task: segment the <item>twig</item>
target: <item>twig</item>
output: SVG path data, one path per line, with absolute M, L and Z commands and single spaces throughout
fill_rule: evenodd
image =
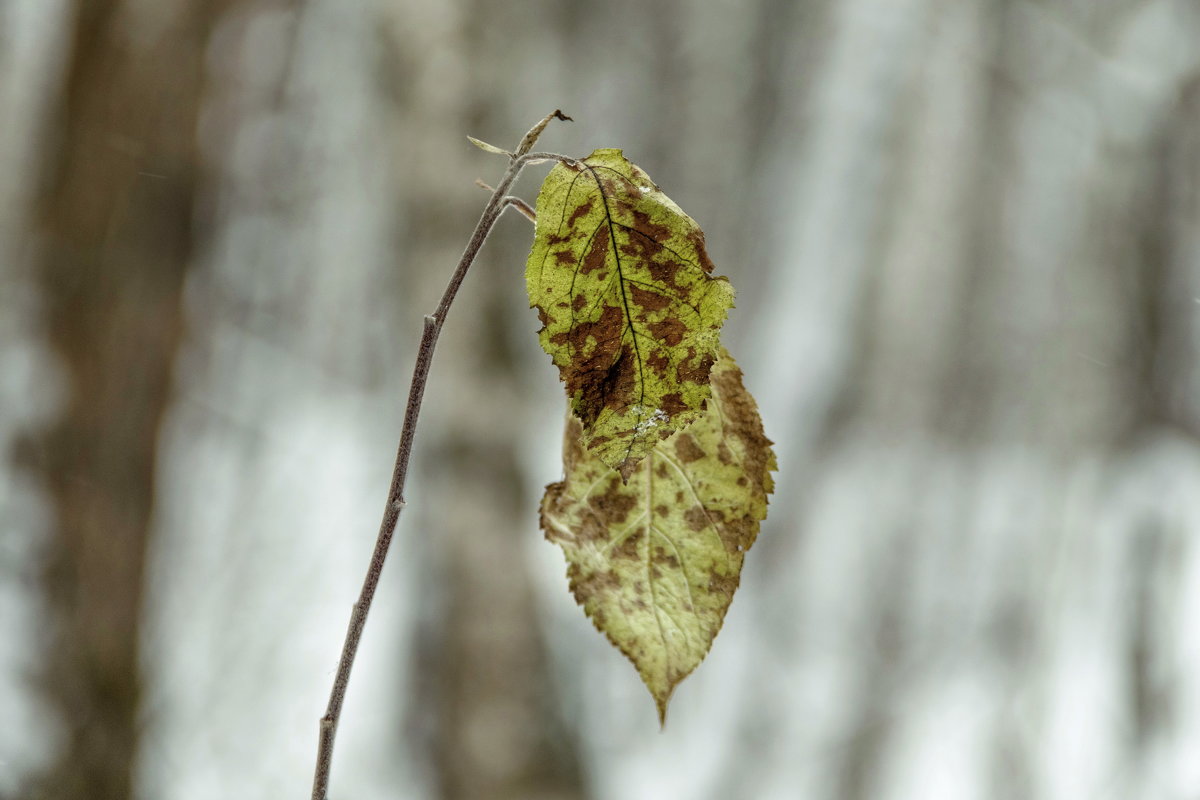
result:
M 520 197 L 512 196 L 508 196 L 504 198 L 504 205 L 506 208 L 511 206 L 521 213 L 525 218 L 531 222 L 536 222 L 536 213 L 534 209 Z
M 320 720 L 318 749 L 311 800 L 326 800 L 336 735 L 351 671 L 369 611 L 401 511 L 406 505 L 403 495 L 417 421 L 436 343 L 448 311 L 468 271 L 497 220 L 510 202 L 509 190 L 524 167 L 533 160 L 528 156 L 539 135 L 552 119 L 570 120 L 557 110 L 532 127 L 510 158 L 506 172 L 490 198 L 434 313 L 424 317 L 424 328 L 415 365 L 396 459 L 386 505 L 368 570 L 358 599 L 353 608 L 335 678 L 325 715 Z M 538 160 L 545 160 L 547 154 L 538 154 Z M 563 156 L 554 156 L 555 160 L 570 160 Z

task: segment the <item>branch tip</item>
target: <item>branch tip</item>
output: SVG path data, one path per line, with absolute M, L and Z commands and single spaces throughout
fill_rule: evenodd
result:
M 530 152 L 530 151 L 543 131 L 552 120 L 557 119 L 565 121 L 573 121 L 571 118 L 565 115 L 557 108 L 555 111 L 549 114 L 533 127 L 529 131 L 525 136 L 516 150 L 512 155 L 519 158 Z

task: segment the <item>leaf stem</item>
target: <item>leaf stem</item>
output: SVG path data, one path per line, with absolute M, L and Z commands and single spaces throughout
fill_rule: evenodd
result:
M 436 344 L 444 321 L 468 271 L 496 222 L 510 204 L 508 192 L 524 167 L 532 161 L 545 159 L 545 154 L 538 154 L 536 159 L 528 154 L 539 136 L 552 119 L 570 119 L 557 110 L 542 120 L 528 132 L 510 158 L 507 170 L 491 196 L 434 313 L 424 317 L 424 327 L 411 382 L 398 450 L 383 516 L 370 562 L 359 597 L 353 608 L 325 715 L 320 719 L 318 749 L 311 800 L 326 800 L 336 735 L 352 668 L 367 618 L 401 511 L 405 507 L 404 490 L 417 422 Z
M 529 152 L 521 155 L 522 159 L 527 163 L 535 163 L 545 161 L 557 161 L 569 166 L 573 166 L 579 164 L 579 159 L 572 158 L 564 155 L 550 152 Z

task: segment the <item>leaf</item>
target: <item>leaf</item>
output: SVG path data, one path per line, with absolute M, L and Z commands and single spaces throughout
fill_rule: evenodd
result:
M 501 148 L 478 139 L 474 137 L 468 136 L 468 140 L 479 149 L 489 153 L 508 156 L 513 154 Z
M 548 540 L 560 545 L 567 559 L 570 589 L 598 629 L 633 662 L 655 701 L 662 722 L 672 690 L 706 657 L 739 582 L 744 556 L 755 540 L 760 522 L 765 518 L 776 464 L 770 441 L 765 438 L 755 402 L 743 386 L 739 368 L 724 351 L 712 372 L 714 396 L 703 416 L 685 430 L 659 442 L 626 481 L 580 445 L 581 423 L 569 416 L 564 445 L 565 479 L 547 487 L 541 508 L 541 526 Z
M 584 446 L 626 479 L 657 442 L 698 418 L 710 393 L 709 374 L 717 355 L 720 329 L 733 302 L 733 291 L 726 278 L 710 276 L 714 267 L 705 250 L 703 231 L 617 149 L 598 149 L 584 161 L 557 164 L 544 181 L 538 198 L 535 238 L 525 273 L 531 305 L 537 308 L 542 322 L 541 343 L 560 370 L 572 410 L 582 423 Z

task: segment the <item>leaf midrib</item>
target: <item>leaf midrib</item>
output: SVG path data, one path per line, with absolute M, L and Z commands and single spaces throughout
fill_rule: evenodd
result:
M 614 226 L 606 193 L 594 167 L 586 163 L 582 162 L 592 176 L 603 204 L 609 233 L 610 247 L 614 257 L 622 299 L 638 369 L 639 398 L 636 412 L 638 425 L 644 420 L 645 410 L 645 375 L 632 313 L 629 304 L 619 250 L 616 242 Z M 622 464 L 628 460 L 632 452 L 636 435 L 631 437 Z

